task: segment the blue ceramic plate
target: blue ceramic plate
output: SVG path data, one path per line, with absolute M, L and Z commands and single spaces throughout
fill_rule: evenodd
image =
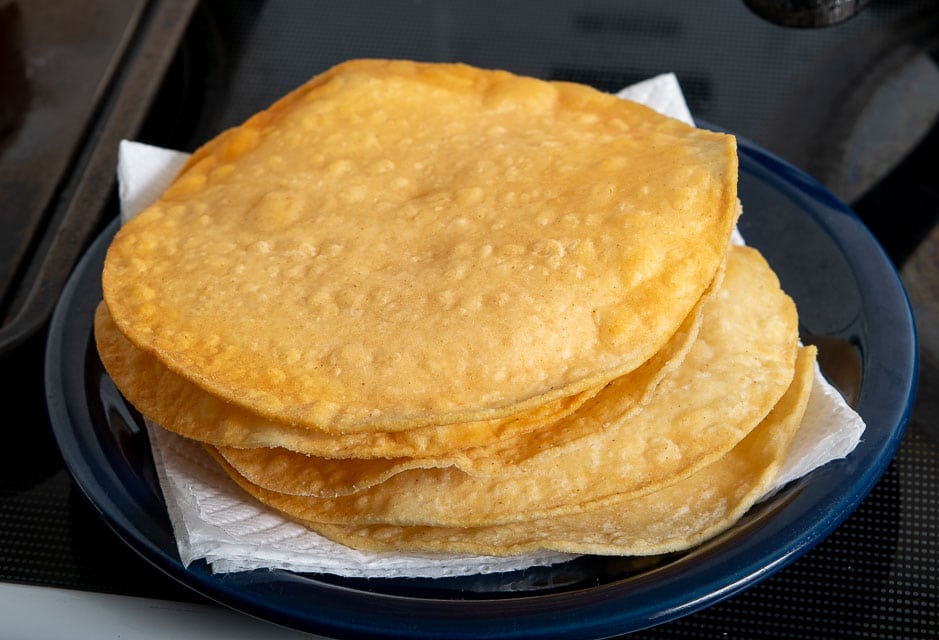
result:
M 848 396 L 868 425 L 862 443 L 848 458 L 822 467 L 755 508 L 728 532 L 689 552 L 639 559 L 586 556 L 558 566 L 497 575 L 442 579 L 353 579 L 273 570 L 214 576 L 202 562 L 185 567 L 180 563 L 140 417 L 124 401 L 100 366 L 92 339 L 93 311 L 101 296 L 99 280 L 105 251 L 117 224 L 112 224 L 93 245 L 76 268 L 51 321 L 46 364 L 47 397 L 54 430 L 66 464 L 84 492 L 114 530 L 147 560 L 193 589 L 232 608 L 291 627 L 337 637 L 438 638 L 608 637 L 663 623 L 725 599 L 778 571 L 823 539 L 855 509 L 880 477 L 897 449 L 911 409 L 917 368 L 914 326 L 908 302 L 893 266 L 861 222 L 826 189 L 798 170 L 741 139 L 740 144 L 740 195 L 745 211 L 739 227 L 748 243 L 761 249 L 800 308 L 803 340 L 819 344 L 822 366 Z

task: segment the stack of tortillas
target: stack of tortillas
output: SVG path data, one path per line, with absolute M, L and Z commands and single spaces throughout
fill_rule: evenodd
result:
M 572 83 L 553 83 L 460 65 L 358 60 L 335 67 L 197 151 L 161 199 L 120 229 L 109 250 L 103 273 L 104 300 L 96 316 L 96 341 L 104 366 L 127 399 L 153 421 L 204 446 L 249 495 L 321 534 L 355 548 L 509 555 L 544 549 L 581 553 L 646 554 L 685 549 L 732 525 L 770 485 L 801 421 L 813 382 L 815 350 L 799 346 L 796 309 L 757 250 L 729 244 L 738 213 L 736 148 L 733 136 L 699 130 L 627 101 Z

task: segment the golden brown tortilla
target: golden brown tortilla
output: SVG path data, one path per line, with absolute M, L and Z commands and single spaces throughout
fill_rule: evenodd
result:
M 404 431 L 340 434 L 275 422 L 235 404 L 226 402 L 169 370 L 154 357 L 135 347 L 115 326 L 104 303 L 96 309 L 95 336 L 98 352 L 107 371 L 127 399 L 142 413 L 169 430 L 194 440 L 233 448 L 280 447 L 301 453 L 329 458 L 374 458 L 427 457 L 445 455 L 457 449 L 486 444 L 537 428 L 570 413 L 600 389 L 595 388 L 529 409 L 519 414 L 492 420 L 420 427 Z M 653 383 L 657 372 L 644 368 Z
M 776 476 L 804 414 L 814 377 L 815 349 L 801 348 L 795 377 L 789 389 L 767 418 L 730 452 L 686 479 L 637 499 L 613 503 L 593 510 L 545 519 L 474 528 L 422 527 L 404 527 L 387 525 L 326 525 L 314 522 L 304 523 L 310 528 L 333 540 L 354 548 L 376 551 L 468 553 L 499 556 L 523 554 L 541 549 L 573 553 L 617 555 L 652 555 L 685 550 L 717 535 L 736 523 L 767 490 Z
M 684 479 L 727 453 L 768 414 L 793 380 L 798 344 L 797 316 L 793 302 L 781 289 L 774 273 L 755 249 L 737 246 L 730 251 L 722 288 L 704 304 L 702 328 L 683 363 L 660 383 L 651 401 L 623 421 L 615 410 L 615 396 L 606 395 L 615 382 L 559 424 L 559 432 L 577 428 L 583 436 L 557 447 L 538 448 L 519 462 L 503 465 L 498 473 L 484 477 L 470 475 L 456 468 L 407 470 L 353 494 L 330 498 L 295 496 L 252 485 L 250 492 L 259 500 L 299 521 L 335 524 L 377 524 L 476 527 L 575 513 L 646 494 Z M 264 487 L 291 487 L 307 460 L 301 455 L 294 462 L 262 473 Z
M 103 274 L 104 299 L 116 326 L 135 345 L 204 390 L 273 421 L 332 432 L 393 431 L 421 426 L 497 419 L 587 391 L 637 368 L 665 345 L 699 300 L 721 264 L 736 216 L 737 163 L 733 136 L 695 129 L 646 108 L 576 84 L 548 82 L 460 65 L 356 60 L 330 70 L 199 150 L 163 197 L 120 230 L 108 251 Z

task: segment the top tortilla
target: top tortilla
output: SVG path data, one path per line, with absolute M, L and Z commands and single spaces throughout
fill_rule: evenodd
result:
M 319 76 L 237 128 L 224 132 L 197 152 L 162 198 L 120 230 L 109 249 L 103 273 L 104 298 L 115 324 L 128 339 L 171 370 L 216 395 L 273 420 L 335 432 L 390 431 L 418 426 L 498 418 L 592 388 L 638 367 L 664 345 L 693 308 L 720 266 L 736 217 L 737 160 L 733 136 L 699 130 L 635 104 L 576 84 L 547 82 L 459 65 L 365 60 L 343 64 Z

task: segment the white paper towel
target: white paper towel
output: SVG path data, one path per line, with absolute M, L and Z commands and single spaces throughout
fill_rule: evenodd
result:
M 329 541 L 252 500 L 237 487 L 200 446 L 148 422 L 155 463 L 168 508 L 182 562 L 187 566 L 194 560 L 205 559 L 216 573 L 266 568 L 279 568 L 303 572 L 330 573 L 353 577 L 440 577 L 506 571 L 567 561 L 572 555 L 546 552 L 507 558 L 434 554 L 407 554 L 360 552 Z M 862 420 L 816 370 L 817 383 L 810 398 L 806 416 L 786 462 L 770 492 L 832 460 L 843 458 L 855 448 L 865 428 Z M 122 220 L 129 220 L 159 196 L 188 158 L 186 154 L 123 140 L 119 150 L 118 173 Z M 627 87 L 618 96 L 648 105 L 664 114 L 694 124 L 676 77 L 670 73 Z

